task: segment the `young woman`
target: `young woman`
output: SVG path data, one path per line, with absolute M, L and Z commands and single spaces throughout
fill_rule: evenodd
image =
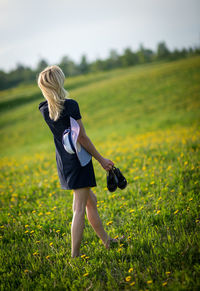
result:
M 105 158 L 98 152 L 86 133 L 82 122 L 78 102 L 72 99 L 67 99 L 67 93 L 63 87 L 65 78 L 64 74 L 58 66 L 54 65 L 46 68 L 39 74 L 38 85 L 47 101 L 39 103 L 39 109 L 53 134 L 56 152 L 56 159 L 59 178 L 62 189 L 73 189 L 73 216 L 71 230 L 71 253 L 72 257 L 80 256 L 80 246 L 84 228 L 85 210 L 86 208 L 87 217 L 92 227 L 107 249 L 109 248 L 111 242 L 116 242 L 116 240 L 109 237 L 104 229 L 97 210 L 97 199 L 91 188 L 96 186 L 96 183 L 92 160 L 84 167 L 81 166 L 76 154 L 69 154 L 64 148 L 62 142 L 62 135 L 65 129 L 70 126 L 70 115 L 78 122 L 80 129 L 78 141 L 100 164 L 108 172 L 115 164 L 110 160 Z

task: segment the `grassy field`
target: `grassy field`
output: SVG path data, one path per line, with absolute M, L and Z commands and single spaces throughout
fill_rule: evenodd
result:
M 125 234 L 127 242 L 107 252 L 86 220 L 83 240 L 81 250 L 82 258 L 71 259 L 70 245 L 71 241 L 70 232 L 72 213 L 72 192 L 60 189 L 55 160 L 55 152 L 52 135 L 38 110 L 38 104 L 44 100 L 36 85 L 22 85 L 16 88 L 0 92 L 0 122 L 1 126 L 0 161 L 1 165 L 0 252 L 0 274 L 1 290 L 158 290 L 200 290 L 200 213 L 199 209 L 200 175 L 200 57 L 196 57 L 169 63 L 151 64 L 72 78 L 67 78 L 65 86 L 69 91 L 71 97 L 79 102 L 83 122 L 87 133 L 101 154 L 113 160 L 127 178 L 129 186 L 124 190 L 118 190 L 113 193 L 108 192 L 106 186 L 106 173 L 94 159 L 97 187 L 93 188 L 98 198 L 98 209 L 104 225 L 109 234 L 114 237 Z

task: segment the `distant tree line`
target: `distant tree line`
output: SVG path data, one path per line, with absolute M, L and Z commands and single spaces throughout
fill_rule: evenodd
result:
M 86 55 L 82 55 L 80 62 L 77 64 L 67 56 L 63 56 L 59 64 L 66 76 L 72 76 L 94 72 L 111 70 L 115 68 L 119 68 L 154 62 L 157 61 L 171 61 L 196 55 L 200 55 L 200 47 L 191 48 L 176 49 L 172 51 L 169 50 L 165 42 L 161 42 L 157 44 L 157 48 L 155 52 L 153 50 L 145 48 L 142 44 L 137 51 L 133 52 L 131 48 L 126 48 L 122 55 L 118 54 L 116 50 L 111 50 L 107 59 L 97 59 L 92 62 L 88 62 Z M 16 68 L 12 70 L 7 73 L 0 69 L 0 90 L 2 90 L 16 86 L 20 83 L 24 83 L 35 82 L 38 75 L 45 67 L 49 65 L 46 60 L 42 59 L 37 63 L 36 69 L 32 69 L 21 64 L 17 64 Z

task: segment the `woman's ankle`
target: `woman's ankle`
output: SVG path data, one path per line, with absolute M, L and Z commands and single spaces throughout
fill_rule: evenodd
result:
M 80 255 L 76 254 L 78 255 L 73 255 L 72 253 L 71 257 L 74 258 L 80 257 Z
M 107 236 L 107 238 L 105 242 L 104 243 L 105 248 L 108 249 L 110 244 L 111 237 L 109 236 Z
M 71 257 L 73 258 L 78 257 L 80 256 L 80 252 L 79 251 L 75 251 L 71 253 Z

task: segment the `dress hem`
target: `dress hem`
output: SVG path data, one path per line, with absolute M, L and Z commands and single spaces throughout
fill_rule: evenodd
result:
M 93 187 L 97 187 L 97 185 L 87 185 L 89 186 L 83 185 L 85 186 L 81 186 L 74 188 L 69 188 L 61 186 L 61 189 L 66 190 L 74 190 L 82 188 L 86 188 L 91 187 L 92 188 Z

